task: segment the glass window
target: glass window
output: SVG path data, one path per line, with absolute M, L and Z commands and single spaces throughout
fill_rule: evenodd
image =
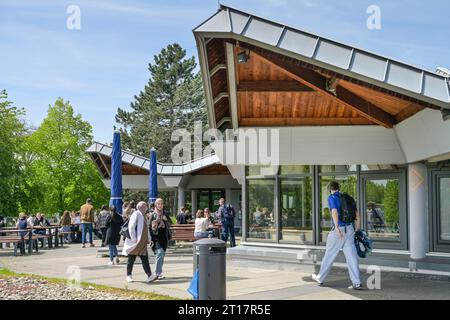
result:
M 361 166 L 361 171 L 369 171 L 386 170 L 394 170 L 398 168 L 394 165 L 368 165 L 364 164 L 362 165 Z
M 440 232 L 439 234 L 440 240 L 445 240 L 450 241 L 450 178 L 439 178 L 440 195 L 440 219 L 439 223 L 440 227 Z
M 312 220 L 312 177 L 304 177 L 306 178 L 292 179 L 283 179 L 281 182 L 281 227 L 280 240 L 304 243 L 313 243 Z
M 399 187 L 399 179 L 367 179 L 365 183 L 365 193 L 366 215 L 367 227 L 369 235 L 374 238 L 393 238 L 398 239 L 400 238 L 399 213 L 399 198 L 400 194 Z
M 278 166 L 249 166 L 248 169 L 248 176 L 272 176 L 277 174 L 278 172 Z
M 247 219 L 248 231 L 248 238 L 276 240 L 276 238 L 274 204 L 275 196 L 274 192 L 275 184 L 275 180 L 248 180 L 248 215 Z
M 334 180 L 339 182 L 341 192 L 346 192 L 357 200 L 357 179 L 356 175 L 351 175 L 347 176 L 320 176 L 320 193 L 319 197 L 320 201 L 319 205 L 320 217 L 320 224 L 321 228 L 320 237 L 320 242 L 325 243 L 329 232 L 330 232 L 332 224 L 332 219 L 330 210 L 328 206 L 328 199 L 329 193 L 327 188 L 330 182 Z
M 298 174 L 307 174 L 312 173 L 313 169 L 313 166 L 305 165 L 283 165 L 282 167 L 281 165 L 280 173 L 281 175 Z
M 324 166 L 320 166 L 320 172 L 325 173 L 339 172 L 343 172 L 356 171 L 357 169 L 357 165 L 322 165 Z

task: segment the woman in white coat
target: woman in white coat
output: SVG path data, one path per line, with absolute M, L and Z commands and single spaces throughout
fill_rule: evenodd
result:
M 151 270 L 148 258 L 147 246 L 150 242 L 151 244 L 148 224 L 145 215 L 148 208 L 146 203 L 142 201 L 138 203 L 135 210 L 131 216 L 129 222 L 128 227 L 131 239 L 126 238 L 124 245 L 122 255 L 128 256 L 127 271 L 127 275 L 126 282 L 133 282 L 132 274 L 133 266 L 137 256 L 141 259 L 144 270 L 148 277 L 146 281 L 151 282 L 157 279 L 156 275 L 151 273 Z

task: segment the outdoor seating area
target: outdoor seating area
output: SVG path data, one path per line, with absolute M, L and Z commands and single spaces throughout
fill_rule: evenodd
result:
M 170 228 L 172 236 L 172 240 L 175 241 L 193 241 L 200 240 L 194 236 L 195 225 L 193 224 L 175 224 L 177 225 L 172 225 Z M 220 227 L 218 224 L 214 225 L 214 234 L 216 238 L 220 238 Z
M 53 248 L 62 247 L 64 242 L 59 231 L 60 225 L 52 225 L 44 227 L 34 227 L 23 229 L 12 228 L 10 227 L 0 228 L 0 249 L 6 248 L 10 248 L 13 243 L 13 255 L 17 256 L 19 250 L 21 255 L 28 254 L 39 251 L 39 241 L 41 244 L 41 248 L 45 248 L 49 249 Z

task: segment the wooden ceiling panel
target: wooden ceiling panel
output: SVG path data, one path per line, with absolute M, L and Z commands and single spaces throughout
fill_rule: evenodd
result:
M 225 47 L 224 42 L 222 39 L 213 39 L 208 43 L 206 47 L 207 51 L 208 63 L 209 71 L 213 70 L 217 65 L 226 63 Z
M 339 85 L 351 91 L 356 94 L 385 111 L 394 116 L 400 113 L 406 108 L 410 107 L 412 105 L 416 107 L 415 111 L 416 110 L 421 110 L 424 108 L 409 101 L 406 101 L 396 97 L 364 87 L 348 82 L 344 80 L 340 80 Z

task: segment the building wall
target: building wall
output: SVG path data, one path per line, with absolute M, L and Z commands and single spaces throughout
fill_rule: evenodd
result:
M 409 163 L 430 159 L 443 155 L 447 155 L 439 160 L 450 159 L 450 121 L 444 121 L 441 112 L 437 110 L 425 109 L 412 117 L 402 122 L 395 127 L 395 131 L 402 147 L 407 161 Z

